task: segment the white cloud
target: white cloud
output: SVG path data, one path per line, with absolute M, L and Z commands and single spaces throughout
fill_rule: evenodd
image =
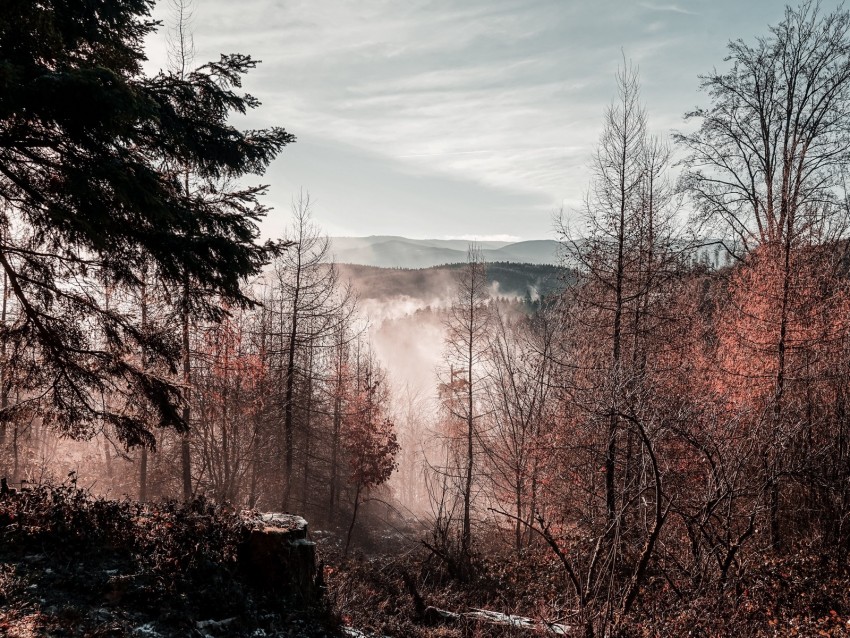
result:
M 663 12 L 669 12 L 687 15 L 691 15 L 695 16 L 700 14 L 676 4 L 668 4 L 662 5 L 645 2 L 639 3 L 641 7 L 654 11 Z
M 568 56 L 567 45 L 557 36 L 543 47 L 534 42 L 552 37 L 553 22 L 579 13 L 546 2 L 526 3 L 509 0 L 472 2 L 459 7 L 454 3 L 420 0 L 404 3 L 318 0 L 274 3 L 262 0 L 234 3 L 206 1 L 196 9 L 195 36 L 199 59 L 214 56 L 219 49 L 245 49 L 264 62 L 248 81 L 248 88 L 264 102 L 260 124 L 282 122 L 295 133 L 306 131 L 397 160 L 400 170 L 410 173 L 440 174 L 515 193 L 545 194 L 554 205 L 572 185 L 566 185 L 565 169 L 584 161 L 596 137 L 591 122 L 598 120 L 597 106 L 588 104 L 581 91 L 609 81 L 570 65 L 557 68 Z
M 244 120 L 250 126 L 281 124 L 304 140 L 309 136 L 373 157 L 381 156 L 400 175 L 466 182 L 489 194 L 469 203 L 468 214 L 489 222 L 493 192 L 525 200 L 518 213 L 580 201 L 589 177 L 586 164 L 598 139 L 603 109 L 615 93 L 614 73 L 624 54 L 640 65 L 651 122 L 664 125 L 681 123 L 681 114 L 696 103 L 697 74 L 722 61 L 724 41 L 741 34 L 742 17 L 758 14 L 749 4 L 726 0 L 700 5 L 700 22 L 676 18 L 693 14 L 694 0 L 667 2 L 528 0 L 410 0 L 403 2 L 380 0 L 197 0 L 194 29 L 198 60 L 215 59 L 220 52 L 241 51 L 264 62 L 246 78 L 246 88 L 263 102 L 262 108 Z M 393 202 L 375 203 L 375 184 L 348 184 L 346 211 L 393 210 Z M 162 37 L 151 41 L 148 51 L 153 70 L 165 64 Z M 355 225 L 341 213 L 329 222 L 347 228 Z M 551 224 L 539 214 L 535 234 Z M 166 18 L 165 3 L 158 4 L 157 17 Z M 529 233 L 518 218 L 516 232 Z

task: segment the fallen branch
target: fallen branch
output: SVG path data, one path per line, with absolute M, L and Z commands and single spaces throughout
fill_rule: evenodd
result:
M 574 634 L 574 628 L 568 625 L 488 610 L 474 608 L 467 612 L 454 612 L 429 606 L 425 609 L 424 616 L 428 621 L 434 624 L 457 623 L 467 620 L 493 625 L 511 627 L 525 630 L 540 635 L 568 636 Z

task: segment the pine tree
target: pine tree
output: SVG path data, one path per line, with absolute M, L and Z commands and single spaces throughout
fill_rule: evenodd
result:
M 0 208 L 5 231 L 0 246 L 0 264 L 22 317 L 4 333 L 19 360 L 9 363 L 21 371 L 20 388 L 25 404 L 37 401 L 45 420 L 71 436 L 90 436 L 95 422 L 111 423 L 124 445 L 154 445 L 146 415 L 154 413 L 156 426 L 188 427 L 179 410 L 181 395 L 171 376 L 156 374 L 163 364 L 174 371 L 179 352 L 171 340 L 140 330 L 136 315 L 119 308 L 105 309 L 77 283 L 96 276 L 119 287 L 137 288 L 142 284 L 134 265 L 147 262 L 159 278 L 176 286 L 190 279 L 204 292 L 189 300 L 192 312 L 217 319 L 222 313 L 209 294 L 240 307 L 251 303 L 240 287 L 245 278 L 259 272 L 275 246 L 258 244 L 258 221 L 266 211 L 257 199 L 265 189 L 259 185 L 221 194 L 217 180 L 259 173 L 293 137 L 281 128 L 241 132 L 228 123 L 229 115 L 259 106 L 255 97 L 238 93 L 242 76 L 257 64 L 248 55 L 226 55 L 183 76 L 163 71 L 150 78 L 142 70 L 144 38 L 155 29 L 149 0 L 9 0 L 0 15 Z M 199 182 L 191 195 L 171 167 L 191 164 Z M 119 413 L 95 398 L 116 393 L 126 398 Z M 148 366 L 140 366 L 136 352 L 146 351 Z M 106 348 L 91 335 L 106 334 Z M 6 407 L 7 414 L 23 408 L 17 404 Z

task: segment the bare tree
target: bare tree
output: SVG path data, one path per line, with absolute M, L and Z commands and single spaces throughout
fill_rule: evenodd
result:
M 455 297 L 446 317 L 445 357 L 449 375 L 447 382 L 441 385 L 443 404 L 452 419 L 463 423 L 464 429 L 460 438 L 463 442 L 460 468 L 462 475 L 460 488 L 463 502 L 459 556 L 460 569 L 467 574 L 470 567 L 472 537 L 471 526 L 471 514 L 475 465 L 475 445 L 478 437 L 477 424 L 480 415 L 477 405 L 481 391 L 480 385 L 483 375 L 481 365 L 487 352 L 489 316 L 486 267 L 480 252 L 475 246 L 469 246 L 466 264 L 458 270 L 455 279 Z
M 183 79 L 191 72 L 195 53 L 191 25 L 194 9 L 194 0 L 170 0 L 172 19 L 168 35 L 167 47 L 169 68 L 179 79 Z M 185 277 L 180 305 L 182 382 L 184 395 L 182 418 L 186 424 L 190 423 L 191 415 L 192 388 L 190 338 L 191 308 L 190 310 L 191 282 Z M 187 430 L 180 439 L 182 491 L 184 501 L 190 500 L 193 494 L 191 461 L 190 430 Z M 188 196 L 192 189 L 190 165 L 174 167 L 180 174 L 185 192 Z
M 274 262 L 274 286 L 279 299 L 279 311 L 282 401 L 284 466 L 281 504 L 285 511 L 289 506 L 291 497 L 294 457 L 295 406 L 297 377 L 298 351 L 311 348 L 339 333 L 341 326 L 348 325 L 354 312 L 354 297 L 350 287 L 341 283 L 335 266 L 330 261 L 328 237 L 321 235 L 311 219 L 309 194 L 303 192 L 292 208 L 292 226 L 287 235 L 287 241 L 293 245 Z
M 677 319 L 671 303 L 676 297 L 684 249 L 675 235 L 676 200 L 667 176 L 670 154 L 666 144 L 647 135 L 645 111 L 640 101 L 637 69 L 627 64 L 617 74 L 617 98 L 606 111 L 599 145 L 592 161 L 593 177 L 583 208 L 584 235 L 576 239 L 569 228 L 563 227 L 567 255 L 578 270 L 578 282 L 559 299 L 559 338 L 549 354 L 559 366 L 550 400 L 559 401 L 559 425 L 550 432 L 562 452 L 552 454 L 560 475 L 574 477 L 570 482 L 549 482 L 546 499 L 560 503 L 559 509 L 535 513 L 533 522 L 512 513 L 511 517 L 534 529 L 561 560 L 571 580 L 588 636 L 606 627 L 615 627 L 635 602 L 654 556 L 672 501 L 665 488 L 665 440 L 682 414 L 665 389 L 679 362 L 669 337 L 676 333 Z
M 488 417 L 487 433 L 482 436 L 484 452 L 488 460 L 488 476 L 497 502 L 512 501 L 514 520 L 514 544 L 518 553 L 528 541 L 526 533 L 538 509 L 538 486 L 545 425 L 550 407 L 550 393 L 554 363 L 552 355 L 553 325 L 545 316 L 528 317 L 522 313 L 511 317 L 511 309 L 495 306 L 491 312 L 491 335 L 486 365 L 488 381 L 485 391 L 492 412 Z
M 786 8 L 784 19 L 753 46 L 739 40 L 729 43 L 730 70 L 703 76 L 701 84 L 710 97 L 712 105 L 687 115 L 701 123 L 697 132 L 676 137 L 688 153 L 682 187 L 693 197 L 701 223 L 720 229 L 743 249 L 750 269 L 758 269 L 760 282 L 770 282 L 769 290 L 761 286 L 759 293 L 767 308 L 756 316 L 761 324 L 756 330 L 769 337 L 758 348 L 773 350 L 773 360 L 755 376 L 771 377 L 772 388 L 765 407 L 770 416 L 763 453 L 764 475 L 771 543 L 776 547 L 781 541 L 779 522 L 780 482 L 787 469 L 776 451 L 784 447 L 795 417 L 788 414 L 790 356 L 797 350 L 796 335 L 801 327 L 813 319 L 802 309 L 814 307 L 804 292 L 811 244 L 833 245 L 847 234 L 847 214 L 843 191 L 850 150 L 850 13 L 842 8 L 823 15 L 818 1 L 808 0 L 796 9 Z
M 798 9 L 786 8 L 784 20 L 771 29 L 770 37 L 758 38 L 753 46 L 739 40 L 728 43 L 731 69 L 724 73 L 716 71 L 702 77 L 702 89 L 708 93 L 712 106 L 686 114 L 701 123 L 696 133 L 675 135 L 678 143 L 688 152 L 682 183 L 698 207 L 700 220 L 706 223 L 718 222 L 746 251 L 764 243 L 796 242 L 814 232 L 820 232 L 841 213 L 835 190 L 841 188 L 850 146 L 850 54 L 848 48 L 850 13 L 842 9 L 823 15 L 817 0 L 806 0 Z
M 568 229 L 564 230 L 569 255 L 577 262 L 586 282 L 577 286 L 578 306 L 594 308 L 589 321 L 597 322 L 601 319 L 607 331 L 605 339 L 608 360 L 605 384 L 608 403 L 604 458 L 605 474 L 605 503 L 608 528 L 613 529 L 617 508 L 616 489 L 616 463 L 619 434 L 620 395 L 626 374 L 624 368 L 625 322 L 628 318 L 628 308 L 635 304 L 634 278 L 641 255 L 637 249 L 641 217 L 639 213 L 645 181 L 646 131 L 646 116 L 639 97 L 639 81 L 637 71 L 633 66 L 625 66 L 617 72 L 617 99 L 605 112 L 602 135 L 592 163 L 593 180 L 584 205 L 584 217 L 587 227 L 585 235 L 581 240 L 571 239 Z

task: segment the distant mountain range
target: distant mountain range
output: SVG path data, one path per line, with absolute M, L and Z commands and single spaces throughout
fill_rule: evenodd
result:
M 418 269 L 466 262 L 469 244 L 474 243 L 465 240 L 413 239 L 397 236 L 370 236 L 366 237 L 330 237 L 333 259 L 338 263 L 390 268 Z M 564 259 L 564 249 L 558 241 L 545 239 L 516 242 L 484 241 L 474 242 L 487 263 L 501 263 L 547 265 L 576 265 L 569 259 Z M 729 264 L 729 257 L 716 240 L 705 239 L 700 247 L 685 248 L 683 243 L 682 250 L 688 250 L 690 260 L 718 269 Z
M 335 262 L 389 268 L 426 268 L 446 264 L 466 262 L 468 246 L 471 242 L 463 240 L 413 239 L 397 236 L 370 236 L 366 237 L 331 237 L 331 248 Z M 513 243 L 509 242 L 487 241 L 473 242 L 480 250 L 485 261 L 550 265 L 559 264 L 559 243 L 553 240 L 532 240 Z

